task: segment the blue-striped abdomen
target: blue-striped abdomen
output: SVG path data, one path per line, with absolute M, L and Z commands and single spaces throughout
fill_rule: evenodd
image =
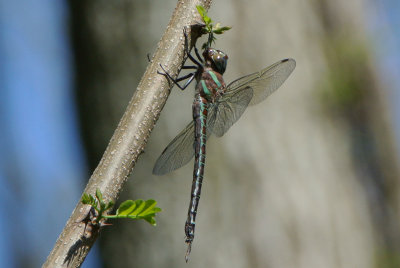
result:
M 192 107 L 193 109 L 193 118 L 195 126 L 195 142 L 194 146 L 195 150 L 195 158 L 193 175 L 193 179 L 190 204 L 188 213 L 188 217 L 185 225 L 186 243 L 188 243 L 190 247 L 194 237 L 195 222 L 199 200 L 200 199 L 201 189 L 203 178 L 205 161 L 206 151 L 206 128 L 208 108 L 208 104 L 207 99 L 203 98 L 200 94 L 196 94 L 194 102 Z

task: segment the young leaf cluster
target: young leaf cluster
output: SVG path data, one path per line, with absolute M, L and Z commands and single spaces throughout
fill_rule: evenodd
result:
M 154 226 L 157 224 L 154 218 L 156 214 L 162 210 L 156 206 L 157 202 L 151 199 L 146 201 L 140 199 L 134 201 L 132 200 L 128 200 L 122 203 L 117 210 L 116 215 L 108 215 L 104 213 L 108 210 L 111 209 L 114 204 L 111 200 L 108 203 L 104 202 L 101 191 L 97 188 L 95 196 L 89 195 L 91 194 L 84 193 L 81 199 L 82 203 L 93 207 L 97 213 L 97 215 L 95 219 L 95 223 L 99 223 L 101 219 L 116 219 L 121 218 L 138 219 L 142 219 L 148 222 Z
M 98 215 L 96 218 L 95 223 L 99 223 L 102 218 L 104 218 L 104 212 L 110 209 L 114 204 L 111 200 L 107 203 L 104 202 L 103 197 L 101 192 L 98 188 L 96 191 L 95 197 L 89 194 L 85 193 L 84 193 L 81 199 L 81 203 L 89 205 L 92 206 L 96 211 Z
M 198 5 L 196 7 L 205 24 L 205 25 L 202 30 L 202 34 L 208 34 L 208 38 L 207 42 L 202 45 L 202 48 L 205 49 L 209 47 L 211 47 L 212 43 L 215 43 L 216 39 L 217 38 L 213 35 L 215 34 L 219 34 L 218 35 L 222 34 L 232 28 L 229 26 L 223 26 L 222 27 L 220 23 L 216 23 L 214 26 L 212 20 L 208 15 L 206 10 L 202 6 Z
M 146 201 L 140 199 L 134 201 L 132 200 L 128 200 L 122 203 L 118 209 L 116 215 L 112 216 L 106 216 L 109 218 L 122 218 L 139 219 L 143 219 L 148 222 L 154 226 L 157 225 L 154 218 L 156 213 L 162 210 L 156 206 L 157 202 L 151 199 Z

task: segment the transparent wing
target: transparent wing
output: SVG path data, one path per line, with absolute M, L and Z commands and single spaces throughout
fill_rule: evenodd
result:
M 239 78 L 228 85 L 226 93 L 219 99 L 215 103 L 210 105 L 208 114 L 207 127 L 207 140 L 212 133 L 219 137 L 225 134 L 228 130 L 240 117 L 248 106 L 256 104 L 267 98 L 271 94 L 278 88 L 279 88 L 295 68 L 296 64 L 293 59 L 284 59 L 258 72 Z M 194 157 L 194 122 L 192 121 L 170 143 L 165 149 L 157 160 L 153 170 L 153 174 L 158 175 L 163 175 L 181 167 L 189 162 Z
M 244 87 L 251 87 L 253 90 L 253 97 L 249 104 L 250 105 L 254 105 L 259 103 L 264 100 L 282 85 L 295 68 L 296 64 L 295 60 L 291 59 L 284 59 L 258 72 L 244 76 L 230 83 L 227 87 L 227 92 L 239 90 Z
M 251 100 L 253 96 L 253 89 L 250 87 L 241 87 L 234 91 L 226 92 L 216 103 L 212 105 L 208 123 L 209 127 L 208 131 L 212 132 L 218 137 L 223 136 L 228 130 L 241 116 L 247 107 Z
M 193 120 L 169 143 L 157 160 L 153 169 L 153 174 L 158 175 L 163 175 L 175 170 L 187 164 L 193 157 L 195 152 L 194 149 L 194 133 L 195 129 Z M 207 122 L 207 140 L 212 133 L 212 128 L 215 122 L 210 122 L 210 118 L 213 117 L 214 111 L 209 109 L 209 114 Z
M 193 141 L 194 143 L 194 122 L 192 121 L 176 136 L 164 150 L 157 160 L 153 169 L 153 174 L 158 175 L 163 175 L 168 173 L 183 166 L 190 161 L 194 154 Z
M 292 59 L 284 59 L 258 72 L 239 78 L 228 85 L 226 92 L 212 107 L 214 111 L 213 115 L 210 119 L 210 124 L 212 127 L 212 132 L 219 137 L 225 134 L 229 129 L 241 116 L 249 104 L 250 105 L 257 104 L 265 99 L 281 86 L 295 68 L 296 62 Z

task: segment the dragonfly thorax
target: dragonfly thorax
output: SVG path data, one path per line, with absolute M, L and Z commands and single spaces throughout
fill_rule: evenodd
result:
M 219 50 L 211 48 L 207 48 L 203 53 L 203 56 L 205 60 L 205 63 L 206 67 L 210 67 L 222 75 L 225 72 L 227 64 L 228 56 L 223 52 Z

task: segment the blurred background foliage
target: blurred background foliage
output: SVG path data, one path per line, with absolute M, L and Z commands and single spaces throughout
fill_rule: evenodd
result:
M 184 224 L 189 203 L 193 163 L 160 178 L 151 174 L 155 161 L 166 145 L 191 120 L 192 86 L 184 91 L 174 88 L 148 143 L 145 153 L 141 156 L 120 199 L 156 199 L 163 212 L 157 215 L 157 228 L 146 223 L 122 221 L 104 230 L 100 238 L 100 254 L 90 257 L 83 267 L 100 267 L 100 263 L 91 263 L 90 259 L 102 260 L 104 267 L 394 267 L 400 267 L 400 198 L 398 144 L 399 138 L 400 96 L 398 90 L 400 54 L 390 54 L 390 44 L 397 44 L 395 14 L 400 14 L 400 5 L 393 1 L 341 0 L 335 1 L 321 0 L 299 1 L 256 0 L 250 1 L 223 0 L 214 2 L 209 12 L 210 18 L 234 28 L 218 38 L 215 46 L 230 55 L 224 81 L 229 82 L 243 75 L 257 71 L 283 58 L 291 57 L 297 61 L 296 69 L 283 86 L 266 101 L 249 109 L 223 138 L 210 138 L 208 144 L 205 176 L 196 229 L 196 234 L 189 263 L 185 264 Z M 53 211 L 33 208 L 59 220 L 58 226 L 47 218 L 47 225 L 37 220 L 36 238 L 21 225 L 17 243 L 7 250 L 12 251 L 25 236 L 33 249 L 49 224 L 55 231 L 45 239 L 47 252 L 35 251 L 30 255 L 14 249 L 15 257 L 5 267 L 36 267 L 46 256 L 79 197 L 85 179 L 98 163 L 147 65 L 147 53 L 153 53 L 175 7 L 176 1 L 99 0 L 95 1 L 69 1 L 62 7 L 63 15 L 48 20 L 46 25 L 53 21 L 62 21 L 60 44 L 70 51 L 57 63 L 70 66 L 65 79 L 54 83 L 52 87 L 65 86 L 72 104 L 62 112 L 69 114 L 77 113 L 76 120 L 69 127 L 81 135 L 88 162 L 86 166 L 78 139 L 63 139 L 56 131 L 53 137 L 66 146 L 78 147 L 72 159 L 56 163 L 44 161 L 36 167 L 44 171 L 54 166 L 57 175 L 50 173 L 46 178 L 63 181 L 77 180 L 74 194 L 67 194 L 65 186 L 51 189 L 67 208 Z M 23 163 L 24 156 L 34 160 L 36 151 L 27 155 L 8 141 L 14 135 L 8 122 L 15 121 L 15 115 L 6 111 L 15 107 L 10 103 L 3 106 L 2 167 L 0 175 L 6 186 L 28 176 L 41 190 L 47 182 L 37 179 Z M 8 100 L 14 88 L 8 85 L 16 81 L 7 76 L 7 65 L 14 60 L 4 45 L 9 41 L 3 38 L 0 49 L 7 60 L 0 69 L 4 98 Z M 37 131 L 22 131 L 20 135 L 42 136 L 40 124 L 25 114 L 21 122 L 29 121 Z M 28 184 L 21 183 L 8 188 L 15 192 L 37 191 Z M 65 124 L 65 118 L 42 123 L 49 126 Z M 9 230 L 19 217 L 6 210 L 3 215 L 11 215 Z M 65 154 L 63 150 L 50 154 L 53 160 Z M 10 18 L 4 15 L 0 26 L 5 29 Z M 44 142 L 37 146 L 39 151 L 53 145 Z M 41 6 L 61 7 L 41 0 Z M 58 70 L 49 66 L 48 77 Z M 9 205 L 13 199 L 3 195 Z M 66 166 L 75 172 L 63 172 Z M 54 61 L 57 56 L 46 52 Z M 36 86 L 28 83 L 27 91 Z M 26 70 L 18 81 L 24 81 Z M 6 246 L 10 237 L 3 240 Z M 4 254 L 0 242 L 0 254 Z M 74 161 L 76 166 L 66 164 Z

